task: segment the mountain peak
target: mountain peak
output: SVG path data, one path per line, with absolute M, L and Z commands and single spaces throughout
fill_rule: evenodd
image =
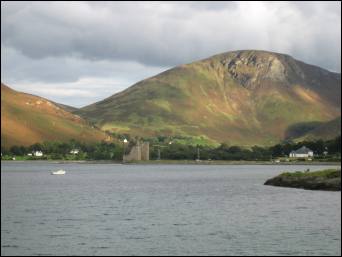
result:
M 286 130 L 291 126 L 298 123 L 315 121 L 326 122 L 340 116 L 341 110 L 340 75 L 297 60 L 288 55 L 258 50 L 243 50 L 219 54 L 205 59 L 176 67 L 152 77 L 139 82 L 127 89 L 104 100 L 81 109 L 79 113 L 85 117 L 90 119 L 104 129 L 119 132 L 127 132 L 137 135 L 181 135 L 202 136 L 216 141 L 242 145 L 250 144 L 270 145 L 279 142 L 285 138 Z

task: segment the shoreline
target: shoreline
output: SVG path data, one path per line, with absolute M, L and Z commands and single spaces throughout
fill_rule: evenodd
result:
M 313 161 L 307 162 L 303 161 L 293 162 L 282 162 L 278 163 L 269 161 L 228 161 L 224 160 L 206 161 L 184 160 L 166 160 L 134 161 L 128 162 L 105 160 L 1 160 L 1 162 L 8 163 L 33 162 L 45 162 L 61 164 L 65 163 L 65 164 L 69 163 L 88 164 L 105 164 L 138 165 L 280 165 L 278 166 L 285 165 L 321 165 L 332 166 L 341 165 L 341 162 L 325 162 Z
M 341 191 L 341 169 L 327 169 L 318 171 L 310 172 L 303 172 L 299 171 L 293 172 L 284 172 L 276 176 L 265 181 L 264 185 L 283 187 L 294 188 L 309 190 L 337 191 Z

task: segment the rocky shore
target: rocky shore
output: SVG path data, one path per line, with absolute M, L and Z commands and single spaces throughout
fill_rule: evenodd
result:
M 279 175 L 273 178 L 267 180 L 263 185 L 268 185 L 286 187 L 299 188 L 311 190 L 318 190 L 337 191 L 341 191 L 341 170 L 331 169 L 319 171 L 313 172 L 299 172 L 301 171 L 293 172 L 286 172 Z

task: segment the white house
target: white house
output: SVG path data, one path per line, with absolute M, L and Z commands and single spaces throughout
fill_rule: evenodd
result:
M 33 151 L 33 155 L 37 157 L 39 157 L 43 156 L 43 152 L 41 151 Z
M 289 155 L 289 157 L 296 158 L 304 158 L 313 157 L 313 155 L 314 155 L 312 150 L 304 146 L 302 146 L 302 147 L 294 151 L 291 151 Z
M 79 153 L 79 149 L 72 149 L 70 152 L 70 154 L 75 154 L 75 155 Z

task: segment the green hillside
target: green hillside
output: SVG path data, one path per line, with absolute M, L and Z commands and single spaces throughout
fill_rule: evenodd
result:
M 315 66 L 309 65 L 296 60 L 289 56 L 270 52 L 249 50 L 230 52 L 214 56 L 207 59 L 176 67 L 150 78 L 144 80 L 123 91 L 104 100 L 80 109 L 76 113 L 94 122 L 104 130 L 142 136 L 169 135 L 175 135 L 200 137 L 210 142 L 226 142 L 230 144 L 247 145 L 271 145 L 285 139 L 287 130 L 291 125 L 304 122 L 327 122 L 341 115 L 341 78 L 340 74 L 330 72 Z
M 103 140 L 110 140 L 105 133 L 89 125 L 84 119 L 65 110 L 59 107 L 54 103 L 46 99 L 32 95 L 15 91 L 1 83 L 1 146 L 7 148 L 14 145 L 23 145 L 27 146 L 38 142 L 49 141 L 67 141 L 71 139 L 75 139 L 84 142 L 95 142 Z

